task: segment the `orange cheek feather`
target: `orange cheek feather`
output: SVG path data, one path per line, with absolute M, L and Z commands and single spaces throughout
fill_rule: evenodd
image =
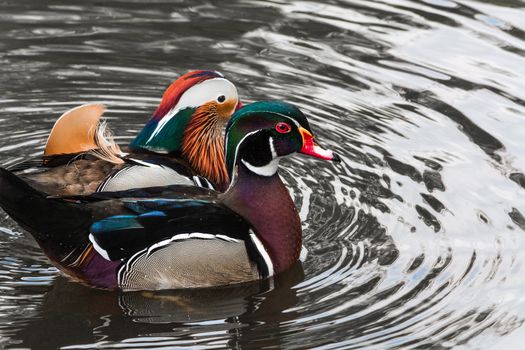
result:
M 209 103 L 212 104 L 216 109 L 218 114 L 220 118 L 227 119 L 229 119 L 234 112 L 238 102 L 237 99 L 229 98 L 231 99 L 229 99 L 222 103 L 213 102 Z

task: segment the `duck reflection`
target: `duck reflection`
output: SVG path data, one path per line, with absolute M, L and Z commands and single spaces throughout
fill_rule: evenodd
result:
M 123 292 L 94 289 L 60 276 L 55 280 L 51 288 L 46 294 L 38 315 L 22 328 L 14 338 L 24 340 L 20 346 L 43 349 L 52 348 L 102 345 L 134 338 L 143 337 L 141 344 L 148 343 L 148 337 L 164 337 L 172 340 L 170 344 L 175 345 L 180 341 L 181 345 L 196 337 L 206 343 L 206 335 L 201 333 L 220 332 L 224 342 L 239 348 L 249 343 L 255 330 L 244 326 L 253 323 L 259 324 L 276 325 L 273 345 L 279 346 L 278 324 L 297 317 L 294 312 L 282 312 L 297 305 L 298 300 L 294 286 L 304 280 L 304 273 L 301 263 L 296 263 L 291 269 L 270 279 L 241 285 L 213 288 L 185 290 Z

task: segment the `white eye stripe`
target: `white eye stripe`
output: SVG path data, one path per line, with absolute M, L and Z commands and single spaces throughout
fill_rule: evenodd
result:
M 215 101 L 219 96 L 223 95 L 226 99 L 233 98 L 237 98 L 238 96 L 236 87 L 229 81 L 223 78 L 215 78 L 206 80 L 193 86 L 183 93 L 177 104 L 174 108 L 179 110 L 188 107 L 197 107 L 211 101 Z
M 299 129 L 301 126 L 296 120 L 285 115 L 278 113 L 277 113 L 278 115 L 288 119 L 292 121 L 297 127 Z
M 217 101 L 219 96 L 224 96 L 225 100 L 232 99 L 232 98 L 238 100 L 238 95 L 236 87 L 229 81 L 223 78 L 214 78 L 206 80 L 191 87 L 183 93 L 178 102 L 159 122 L 146 143 L 150 142 L 171 119 L 180 111 L 189 107 L 198 107 L 212 101 Z

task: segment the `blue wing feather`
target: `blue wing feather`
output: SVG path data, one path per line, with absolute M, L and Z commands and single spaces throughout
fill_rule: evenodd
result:
M 94 223 L 90 228 L 91 239 L 96 249 L 111 260 L 117 260 L 132 256 L 136 252 L 161 241 L 182 233 L 207 233 L 215 235 L 223 235 L 238 239 L 244 239 L 249 236 L 250 225 L 240 216 L 225 206 L 210 201 L 181 199 L 177 200 L 165 199 L 152 199 L 148 200 L 127 200 L 123 202 L 124 206 L 137 215 L 121 215 L 108 217 Z
M 123 201 L 124 206 L 129 209 L 136 213 L 144 213 L 152 211 L 167 211 L 175 209 L 188 208 L 192 208 L 196 209 L 203 206 L 207 205 L 211 203 L 210 201 L 189 199 L 153 199 L 149 200 L 127 200 Z
M 96 235 L 105 234 L 103 233 L 126 229 L 143 228 L 143 227 L 137 220 L 138 216 L 134 215 L 119 215 L 103 219 L 92 224 L 90 231 L 92 234 Z

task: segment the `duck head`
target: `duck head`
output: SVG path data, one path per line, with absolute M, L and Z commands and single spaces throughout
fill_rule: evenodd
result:
M 181 156 L 200 174 L 219 184 L 228 182 L 227 173 L 224 164 L 224 142 L 222 132 L 224 124 L 241 105 L 238 98 L 237 90 L 233 84 L 216 71 L 198 70 L 186 73 L 172 83 L 166 90 L 158 107 L 149 121 L 130 145 L 131 149 L 135 151 L 144 151 Z
M 280 101 L 265 101 L 263 102 L 256 102 L 245 106 L 233 115 L 226 128 L 226 161 L 230 177 L 234 178 L 236 166 L 242 166 L 254 174 L 265 177 L 270 177 L 276 174 L 280 158 L 297 152 L 325 160 L 339 161 L 340 159 L 334 152 L 324 149 L 317 144 L 305 115 L 296 106 Z

